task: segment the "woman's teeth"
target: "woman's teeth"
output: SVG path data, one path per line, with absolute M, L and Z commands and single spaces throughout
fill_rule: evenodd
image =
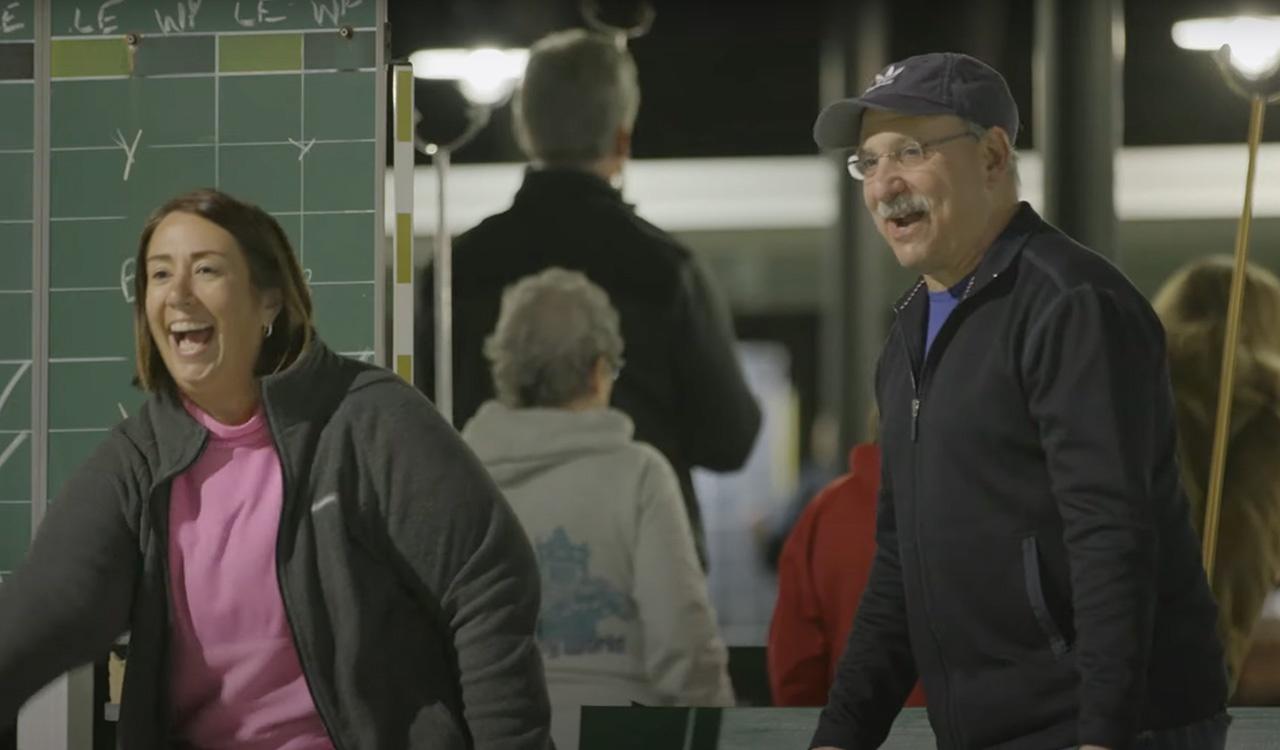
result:
M 174 339 L 179 354 L 188 355 L 194 354 L 204 349 L 212 338 L 213 326 L 193 326 L 180 324 L 171 328 L 171 333 Z

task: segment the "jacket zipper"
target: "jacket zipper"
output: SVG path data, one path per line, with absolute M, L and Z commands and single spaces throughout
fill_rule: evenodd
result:
M 310 649 L 299 637 L 294 618 L 290 610 L 290 601 L 287 591 L 285 570 L 280 561 L 280 548 L 281 529 L 286 519 L 290 505 L 287 501 L 291 484 L 289 474 L 281 445 L 277 437 L 276 432 L 264 394 L 263 398 L 264 410 L 272 440 L 280 464 L 282 500 L 281 517 L 277 532 L 275 555 L 277 582 L 281 597 L 283 610 L 297 651 L 302 672 L 314 705 L 328 735 L 336 750 L 343 750 L 344 746 L 340 736 L 334 730 L 334 726 L 330 713 L 331 708 L 316 689 L 314 679 L 308 670 Z
M 920 541 L 920 513 L 918 503 L 914 516 L 915 555 L 921 581 L 921 590 L 926 610 L 928 628 L 933 640 L 944 681 L 947 698 L 944 710 L 948 718 L 949 729 L 948 733 L 951 746 L 956 748 L 961 746 L 955 734 L 957 724 L 954 713 L 949 671 L 946 664 L 940 638 L 934 626 L 931 615 L 932 607 L 930 592 L 926 580 L 926 570 Z M 911 412 L 911 421 L 912 487 L 914 492 L 918 484 L 918 464 L 915 454 L 919 431 L 918 424 L 922 401 L 920 384 L 923 380 L 923 371 L 921 378 L 917 379 L 909 347 L 901 326 L 896 326 L 905 356 L 912 389 Z
M 911 438 L 913 443 L 918 442 L 918 424 L 921 405 L 920 390 L 917 383 L 913 366 L 908 368 L 910 373 L 913 390 L 913 398 L 911 404 Z M 977 279 L 976 269 L 970 276 L 967 284 L 951 315 L 943 324 L 944 328 L 959 307 L 966 301 L 973 290 Z M 905 334 L 901 334 L 901 330 L 899 326 L 899 332 L 903 340 L 903 345 L 907 352 L 907 360 L 911 365 L 910 349 L 906 345 Z M 928 362 L 928 351 L 926 350 L 921 366 L 921 379 L 923 379 L 924 370 Z M 903 307 L 908 303 L 924 283 L 923 279 L 912 292 Z M 993 280 L 998 277 L 998 273 L 991 276 Z
M 927 373 L 928 351 L 924 355 L 921 364 L 921 374 L 917 380 L 909 347 L 900 324 L 897 329 L 905 353 L 913 391 L 911 407 L 912 469 L 912 489 L 918 486 L 918 463 L 914 458 L 919 435 L 919 417 L 922 406 L 922 387 Z M 949 725 L 948 738 L 954 748 L 962 746 L 956 735 L 958 724 L 955 715 L 949 671 L 946 665 L 940 639 L 930 617 L 928 625 L 936 647 L 946 689 L 947 697 L 945 709 Z M 926 610 L 932 610 L 929 589 L 925 582 L 926 570 L 923 557 L 922 546 L 919 542 L 920 514 L 917 509 L 915 516 L 916 556 L 920 571 L 922 594 L 925 600 Z M 961 307 L 969 300 L 978 276 L 976 269 L 971 276 L 956 306 L 943 324 L 943 329 L 950 324 Z M 993 281 L 1000 274 L 996 273 L 990 277 Z
M 209 435 L 206 431 L 197 450 L 189 462 L 174 469 L 153 483 L 148 495 L 148 512 L 152 513 L 153 534 L 158 534 L 160 542 L 159 559 L 165 600 L 164 613 L 165 617 L 161 658 L 163 693 L 169 694 L 171 686 L 172 656 L 171 652 L 173 621 L 173 611 L 171 574 L 169 558 L 171 529 L 169 523 L 173 480 L 196 462 L 207 446 Z M 166 742 L 172 732 L 173 717 L 172 706 L 168 698 L 161 698 L 164 713 L 163 730 Z M 168 489 L 162 508 L 156 488 L 167 485 Z M 130 643 L 134 639 L 130 633 Z

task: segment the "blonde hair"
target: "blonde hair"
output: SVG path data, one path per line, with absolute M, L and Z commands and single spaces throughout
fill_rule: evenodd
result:
M 1247 267 L 1233 386 L 1222 502 L 1219 518 L 1218 561 L 1213 572 L 1212 589 L 1219 608 L 1218 625 L 1234 690 L 1262 604 L 1280 570 L 1280 487 L 1274 467 L 1274 445 L 1280 434 L 1280 279 L 1258 266 Z M 1233 270 L 1231 259 L 1218 257 L 1191 264 L 1175 273 L 1157 295 L 1154 305 L 1167 330 L 1169 360 L 1177 413 L 1179 458 L 1193 526 L 1200 535 L 1204 525 L 1228 302 Z
M 199 216 L 217 225 L 232 235 L 243 253 L 250 271 L 250 280 L 256 291 L 279 290 L 283 307 L 271 326 L 271 335 L 264 338 L 254 370 L 255 376 L 262 376 L 285 369 L 294 362 L 309 345 L 313 335 L 312 305 L 302 270 L 286 235 L 276 220 L 260 208 L 214 189 L 200 189 L 176 196 L 154 211 L 148 219 L 141 234 L 136 257 L 134 286 L 135 384 L 149 392 L 176 391 L 176 384 L 165 366 L 150 332 L 145 305 L 148 275 L 144 272 L 148 245 L 159 223 L 171 213 L 180 212 Z
M 1153 305 L 1166 330 L 1171 374 L 1176 390 L 1193 416 L 1211 425 L 1215 413 L 1223 346 L 1226 335 L 1226 319 L 1233 269 L 1232 260 L 1224 256 L 1216 256 L 1187 265 L 1175 273 L 1158 292 Z M 1280 279 L 1263 268 L 1250 264 L 1246 269 L 1245 286 L 1234 377 L 1234 402 L 1239 405 L 1280 401 Z

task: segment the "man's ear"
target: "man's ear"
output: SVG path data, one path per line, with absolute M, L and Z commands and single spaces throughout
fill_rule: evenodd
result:
M 987 130 L 982 140 L 981 145 L 984 166 L 986 170 L 989 182 L 995 182 L 1007 175 L 1012 167 L 1013 149 L 1008 134 L 1001 127 L 992 127 Z
M 621 158 L 628 158 L 630 155 L 632 135 L 630 130 L 620 127 L 615 131 L 613 156 Z

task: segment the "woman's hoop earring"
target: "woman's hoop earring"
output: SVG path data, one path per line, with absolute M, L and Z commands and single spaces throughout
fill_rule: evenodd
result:
M 269 323 L 264 326 L 264 338 L 270 338 L 272 334 L 273 330 L 273 323 Z

